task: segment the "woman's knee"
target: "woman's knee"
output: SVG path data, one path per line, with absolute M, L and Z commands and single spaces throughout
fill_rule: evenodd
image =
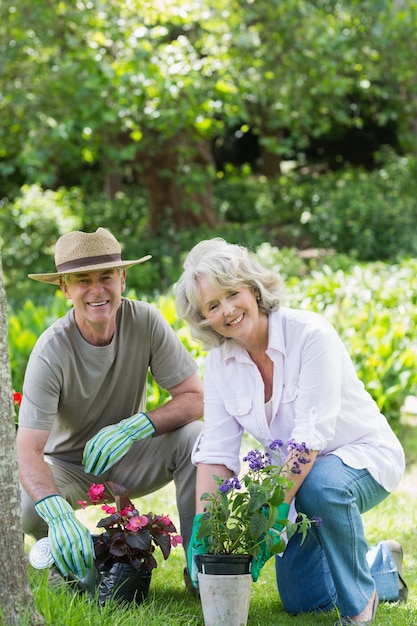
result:
M 317 459 L 313 467 L 296 495 L 297 509 L 309 516 L 316 515 L 320 515 L 319 511 L 322 507 L 339 499 L 345 490 L 343 483 L 340 479 L 338 467 L 341 463 L 340 459 L 332 455 Z

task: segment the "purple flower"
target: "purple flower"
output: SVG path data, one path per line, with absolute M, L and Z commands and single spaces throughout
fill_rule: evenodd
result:
M 302 444 L 297 443 L 294 439 L 290 439 L 289 441 L 288 439 L 288 445 L 289 449 L 294 450 L 301 454 L 304 453 L 309 454 L 310 452 L 309 448 L 306 446 L 305 442 L 300 443 Z
M 221 493 L 226 494 L 233 488 L 228 480 L 225 480 L 218 488 L 218 489 Z
M 241 484 L 237 476 L 234 476 L 231 480 L 231 482 L 233 486 L 233 488 L 238 489 L 238 490 L 241 489 Z
M 284 446 L 284 442 L 282 440 L 278 439 L 272 441 L 269 447 L 270 447 L 271 450 L 275 450 L 280 447 L 282 447 Z
M 243 459 L 243 461 L 248 462 L 250 469 L 255 471 L 259 471 L 263 469 L 267 466 L 271 465 L 271 457 L 269 453 L 264 454 L 257 450 L 251 450 Z
M 230 479 L 224 479 L 223 483 L 218 487 L 218 489 L 221 493 L 226 494 L 233 489 L 241 489 L 241 485 L 239 480 L 237 476 L 235 476 Z
M 301 474 L 300 464 L 296 461 L 293 461 L 293 463 L 291 469 L 291 473 L 296 474 Z

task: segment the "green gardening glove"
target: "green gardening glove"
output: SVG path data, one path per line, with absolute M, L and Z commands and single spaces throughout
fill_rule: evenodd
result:
M 66 500 L 59 495 L 51 495 L 35 503 L 35 509 L 42 519 L 47 522 L 49 529 L 48 535 L 50 544 L 51 553 L 58 569 L 63 576 L 68 576 L 71 571 L 79 578 L 85 578 L 88 568 L 92 568 L 94 557 L 94 551 L 93 542 L 89 530 L 76 519 L 74 510 Z
M 198 567 L 196 557 L 198 555 L 207 553 L 207 547 L 205 539 L 198 539 L 197 537 L 200 527 L 200 521 L 202 517 L 202 514 L 198 514 L 194 517 L 191 536 L 187 552 L 187 559 L 190 578 L 194 588 L 198 589 Z
M 263 540 L 260 546 L 260 552 L 257 556 L 252 558 L 251 567 L 251 572 L 254 583 L 258 580 L 259 574 L 262 568 L 273 555 L 270 551 L 267 542 Z M 288 514 L 290 509 L 290 505 L 284 502 L 277 507 L 277 520 L 272 528 L 280 533 L 284 527 L 280 522 L 280 520 L 288 519 Z M 274 546 L 280 539 L 280 534 L 271 533 L 271 529 L 268 529 L 268 534 L 273 537 Z
M 110 468 L 116 463 L 121 460 L 128 451 L 133 443 L 139 440 L 152 437 L 156 430 L 150 418 L 145 413 L 139 413 L 123 420 L 116 424 L 108 426 L 102 429 L 88 441 L 85 447 L 83 455 L 83 463 L 86 472 L 96 476 L 100 475 Z

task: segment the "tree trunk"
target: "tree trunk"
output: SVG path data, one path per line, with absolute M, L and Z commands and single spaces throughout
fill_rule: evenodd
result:
M 0 539 L 1 566 L 0 571 L 0 602 L 2 623 L 8 626 L 21 626 L 23 615 L 31 615 L 30 621 L 31 625 L 44 624 L 43 619 L 37 614 L 28 582 L 28 561 L 24 551 L 21 517 L 21 508 L 16 449 L 15 442 L 15 428 L 13 410 L 12 388 L 7 336 L 7 303 L 3 280 L 1 257 L 0 252 L 0 440 L 2 444 L 0 448 L 0 475 L 2 479 L 2 485 L 0 491 L 0 508 L 2 522 L 1 526 Z
M 262 174 L 268 179 L 273 179 L 278 177 L 282 173 L 281 168 L 281 156 L 275 152 L 271 152 L 261 141 L 259 145 L 261 165 L 260 166 Z M 261 136 L 269 139 L 273 139 L 278 146 L 283 136 L 282 130 L 272 131 L 266 125 L 262 128 L 262 132 Z
M 162 141 L 157 135 L 147 137 L 146 144 L 150 147 L 146 151 L 141 150 L 137 157 L 137 167 L 138 175 L 148 194 L 150 206 L 150 224 L 154 232 L 162 235 L 168 226 L 173 225 L 178 229 L 204 225 L 215 227 L 217 220 L 212 201 L 212 193 L 211 182 L 208 172 L 209 166 L 214 166 L 211 154 L 210 141 L 187 137 L 183 131 L 181 134 Z

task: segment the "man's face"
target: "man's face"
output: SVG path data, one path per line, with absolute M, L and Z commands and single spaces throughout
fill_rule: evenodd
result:
M 90 328 L 96 331 L 100 329 L 104 331 L 109 326 L 114 325 L 117 311 L 121 303 L 121 297 L 126 285 L 126 277 L 125 270 L 111 269 L 69 274 L 66 282 L 61 281 L 61 288 L 65 296 L 73 302 L 77 324 L 82 334 L 87 337 L 84 332 Z

